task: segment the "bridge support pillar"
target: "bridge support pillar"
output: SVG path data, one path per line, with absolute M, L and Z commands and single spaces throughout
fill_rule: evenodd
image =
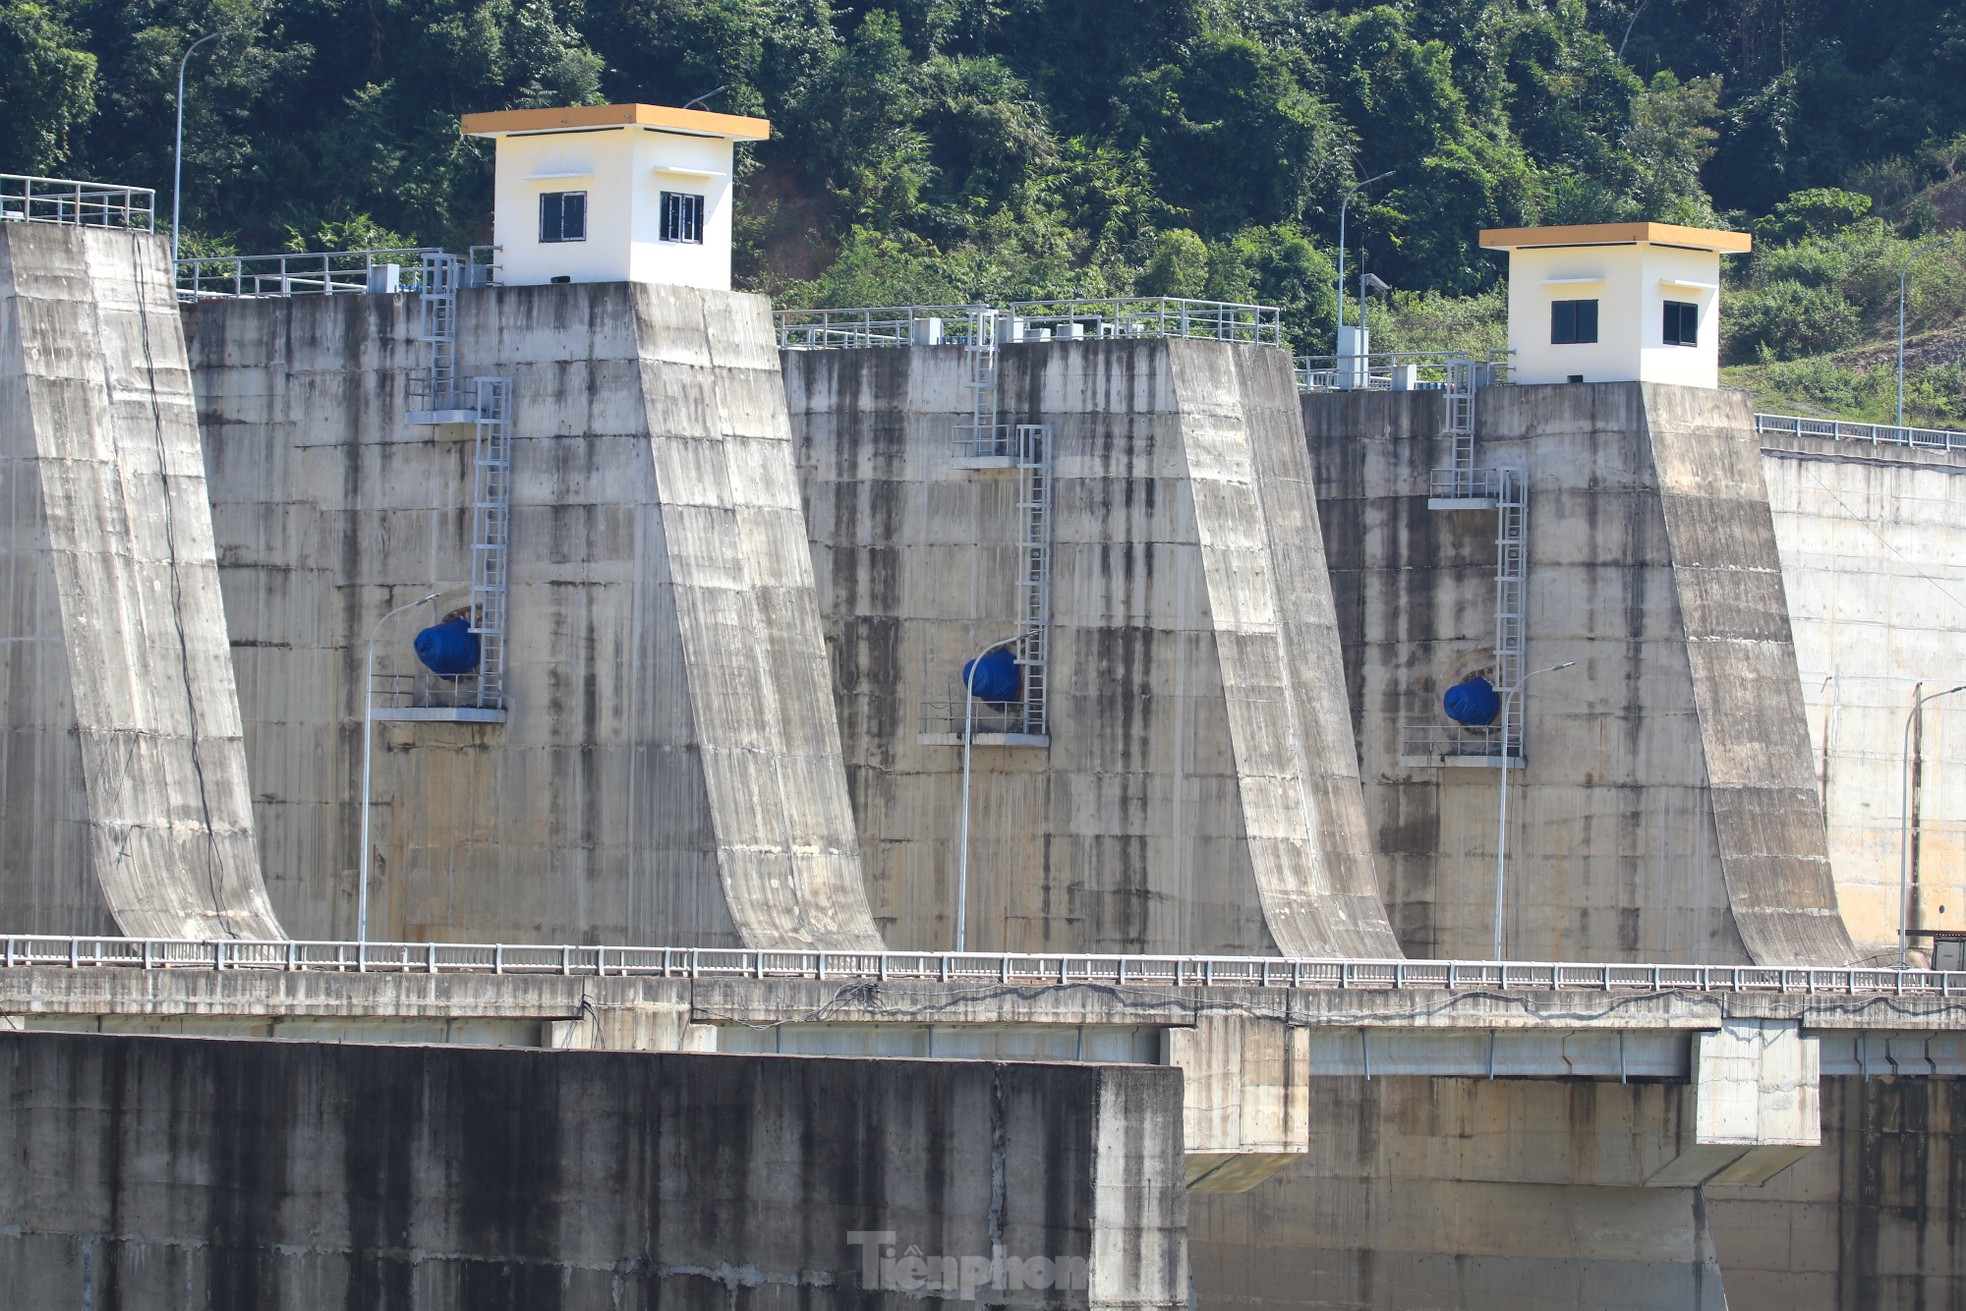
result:
M 1310 1145 L 1309 1031 L 1303 1027 L 1233 1016 L 1200 1016 L 1192 1027 L 1167 1030 L 1165 1063 L 1179 1067 L 1184 1073 L 1184 1135 L 1187 1189 L 1195 1193 L 1234 1193 L 1247 1191 L 1303 1157 Z
M 1687 1112 L 1680 1116 L 1680 1151 L 1645 1181 L 1650 1187 L 1764 1183 L 1821 1144 L 1820 1056 L 1818 1039 L 1802 1037 L 1797 1022 L 1729 1018 L 1720 1030 L 1694 1036 L 1691 1084 L 1684 1093 Z

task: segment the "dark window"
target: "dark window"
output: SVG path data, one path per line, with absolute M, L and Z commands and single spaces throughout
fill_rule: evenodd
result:
M 1595 343 L 1598 339 L 1598 300 L 1561 300 L 1552 302 L 1551 333 L 1551 344 L 1578 344 Z
M 586 192 L 548 192 L 541 195 L 540 210 L 539 240 L 543 243 L 576 242 L 585 240 Z
M 1663 340 L 1665 345 L 1698 346 L 1698 306 L 1693 303 L 1666 301 L 1664 305 Z
M 666 242 L 701 244 L 703 240 L 704 197 L 695 193 L 660 192 L 661 223 L 659 239 Z

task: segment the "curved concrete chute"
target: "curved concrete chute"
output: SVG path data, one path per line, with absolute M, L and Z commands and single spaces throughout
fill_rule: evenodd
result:
M 151 234 L 42 224 L 0 223 L 0 487 L 0 569 L 7 595 L 4 680 L 9 730 L 0 753 L 0 816 L 7 856 L 0 878 L 12 928 L 187 938 L 282 938 L 259 871 L 241 728 L 185 350 L 164 243 Z

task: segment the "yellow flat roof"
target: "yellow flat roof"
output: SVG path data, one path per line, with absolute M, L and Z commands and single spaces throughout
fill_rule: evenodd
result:
M 632 125 L 735 140 L 764 140 L 770 136 L 769 120 L 704 111 L 634 103 L 626 104 L 498 111 L 461 115 L 461 128 L 463 135 L 496 137 L 507 134 Z
M 1651 222 L 1620 223 L 1489 229 L 1480 232 L 1481 248 L 1504 249 L 1646 243 L 1724 253 L 1747 253 L 1753 246 L 1750 234 Z

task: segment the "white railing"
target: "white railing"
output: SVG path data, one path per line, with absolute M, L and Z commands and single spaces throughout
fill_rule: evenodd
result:
M 1756 413 L 1755 432 L 1803 436 L 1816 436 L 1843 441 L 1867 442 L 1874 445 L 1891 445 L 1940 450 L 1966 450 L 1966 431 L 1941 430 Z
M 782 310 L 775 313 L 780 348 L 790 349 L 889 347 L 914 345 L 962 344 L 967 341 L 973 306 L 904 306 L 862 308 Z
M 1430 723 L 1410 723 L 1401 725 L 1400 755 L 1402 762 L 1407 764 L 1436 763 L 1455 758 L 1466 758 L 1490 761 L 1519 756 L 1519 747 L 1511 751 L 1499 721 L 1491 726 Z
M 13 935 L 3 941 L 5 968 L 37 967 L 597 976 L 646 976 L 702 980 L 755 979 L 942 981 L 1371 990 L 1461 990 L 1824 994 L 1966 996 L 1966 972 L 1869 968 L 1313 959 L 1123 955 L 890 952 L 488 944 L 182 940 Z
M 304 295 L 385 293 L 418 290 L 422 255 L 437 252 L 432 248 L 386 248 L 373 250 L 195 257 L 178 260 L 176 279 L 179 298 L 184 301 Z
M 1294 358 L 1299 391 L 1316 392 L 1356 390 L 1379 391 L 1448 391 L 1451 366 L 1459 362 L 1471 362 L 1477 370 L 1476 387 L 1505 383 L 1508 351 L 1474 351 L 1470 352 L 1393 352 L 1362 355 L 1313 355 Z
M 42 222 L 124 229 L 154 232 L 155 194 L 152 189 L 25 175 L 0 174 L 0 221 Z
M 1173 337 L 1192 338 L 1282 346 L 1281 310 L 1266 306 L 1168 297 L 1098 298 L 1014 302 L 1005 307 L 1012 341 L 1157 338 Z
M 1006 306 L 991 319 L 1005 344 L 1051 341 L 1182 337 L 1282 345 L 1281 311 L 1272 307 L 1177 298 L 1137 297 L 1016 302 Z M 879 347 L 967 344 L 981 306 L 911 306 L 779 311 L 776 316 L 779 346 L 788 349 Z

